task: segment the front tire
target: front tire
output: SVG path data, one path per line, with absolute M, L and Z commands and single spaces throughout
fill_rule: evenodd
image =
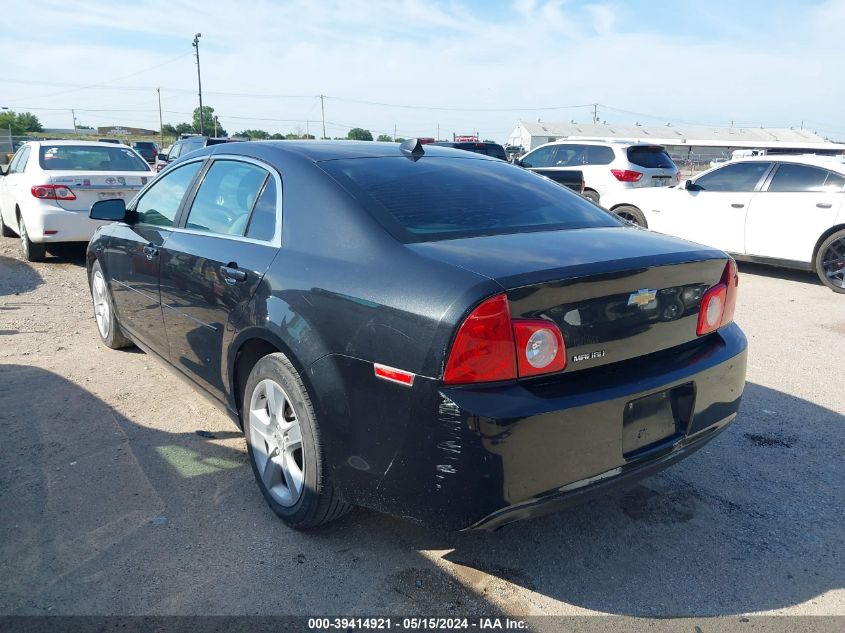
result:
M 308 529 L 333 521 L 349 511 L 353 507 L 340 499 L 333 486 L 321 442 L 317 420 L 311 401 L 299 374 L 284 354 L 274 353 L 260 359 L 249 374 L 244 391 L 242 419 L 249 458 L 256 481 L 268 505 L 286 524 L 295 529 Z
M 98 332 L 103 343 L 111 349 L 121 349 L 132 345 L 132 341 L 124 335 L 117 320 L 114 308 L 105 278 L 99 261 L 95 261 L 92 267 L 90 282 L 91 292 Z
M 613 213 L 633 224 L 644 228 L 648 228 L 647 222 L 643 213 L 637 208 L 631 205 L 621 205 L 613 209 Z
M 46 252 L 46 248 L 45 244 L 32 242 L 28 235 L 23 217 L 19 215 L 19 234 L 21 242 L 21 246 L 23 255 L 26 260 L 32 262 L 42 262 L 45 258 Z
M 817 275 L 823 284 L 835 292 L 845 294 L 845 230 L 841 230 L 834 233 L 821 243 L 815 258 L 814 265 Z

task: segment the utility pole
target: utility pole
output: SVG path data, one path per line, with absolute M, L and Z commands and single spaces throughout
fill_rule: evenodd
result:
M 163 135 L 163 124 L 160 93 L 160 88 L 156 88 L 158 100 L 158 104 L 160 124 L 160 146 L 163 151 L 164 146 Z
M 308 120 L 306 120 L 306 139 L 309 139 L 310 135 L 310 121 Z
M 598 104 L 596 103 L 593 104 L 593 123 L 596 124 L 598 123 L 598 114 L 597 112 Z
M 199 48 L 198 46 L 201 33 L 196 33 L 195 37 L 192 44 L 196 51 L 196 55 L 198 79 L 199 112 L 200 118 L 200 134 L 204 136 L 204 123 L 202 99 L 201 78 L 200 61 Z
M 397 127 L 395 123 L 394 125 L 394 132 L 393 139 L 395 143 L 397 136 Z
M 436 140 L 441 140 L 439 139 L 440 135 L 440 126 L 438 122 L 437 127 L 437 136 Z
M 324 99 L 324 95 L 320 94 L 321 105 L 322 121 L 323 139 L 326 139 L 325 118 Z
M 215 114 L 213 118 L 214 122 L 214 136 L 217 137 L 218 135 L 218 118 L 216 114 Z
M 73 126 L 74 132 L 74 134 L 77 128 L 77 125 L 75 117 L 75 110 L 73 109 L 71 109 L 73 121 Z

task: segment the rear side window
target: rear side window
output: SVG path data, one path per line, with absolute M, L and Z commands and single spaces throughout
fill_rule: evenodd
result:
M 593 165 L 607 165 L 613 162 L 615 158 L 615 156 L 612 148 L 604 146 L 598 146 L 592 145 L 588 147 L 586 164 Z
M 42 145 L 40 151 L 40 164 L 43 170 L 94 171 L 149 171 L 149 165 L 137 156 L 130 148 L 105 143 L 96 145 Z
M 266 180 L 263 190 L 260 193 L 252 213 L 247 230 L 246 237 L 259 240 L 271 241 L 275 235 L 276 223 L 277 199 L 275 179 L 271 177 Z
M 675 164 L 663 147 L 657 146 L 636 146 L 628 148 L 627 153 L 628 159 L 632 164 L 647 168 L 675 169 Z
M 253 207 L 264 182 L 268 175 L 267 171 L 249 163 L 227 160 L 219 160 L 214 162 L 204 177 L 195 197 L 187 221 L 186 228 L 223 235 L 243 236 Z
M 196 161 L 179 167 L 160 176 L 139 199 L 135 206 L 136 221 L 140 223 L 163 227 L 172 227 L 183 198 L 186 192 L 191 185 L 195 176 L 202 164 L 202 161 Z
M 695 179 L 694 183 L 697 189 L 718 192 L 752 192 L 762 177 L 771 166 L 771 162 L 744 162 L 727 165 Z
M 587 147 L 583 145 L 559 145 L 555 156 L 552 165 L 556 167 L 577 167 L 585 164 Z
M 415 162 L 404 157 L 385 157 L 324 161 L 319 165 L 338 181 L 397 239 L 403 242 L 432 241 L 486 235 L 594 227 L 620 226 L 620 222 L 600 208 L 548 179 L 499 161 L 437 157 L 423 158 Z
M 818 192 L 827 190 L 827 181 L 830 176 L 838 176 L 824 169 L 806 165 L 786 163 L 780 163 L 768 187 L 768 192 Z M 836 186 L 836 177 L 831 182 L 831 190 L 841 190 L 842 177 L 840 175 L 839 186 Z

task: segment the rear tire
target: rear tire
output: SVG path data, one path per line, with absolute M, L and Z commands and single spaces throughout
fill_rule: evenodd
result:
M 14 231 L 4 223 L 2 216 L 2 212 L 0 212 L 0 234 L 3 237 L 15 237 L 16 235 Z
M 296 529 L 312 528 L 331 522 L 351 510 L 352 506 L 339 497 L 332 483 L 330 472 L 322 446 L 316 415 L 306 389 L 298 373 L 286 356 L 281 353 L 273 353 L 263 357 L 255 364 L 246 382 L 243 396 L 242 419 L 249 458 L 256 481 L 268 505 L 289 526 Z
M 648 227 L 644 214 L 637 208 L 631 205 L 621 205 L 613 209 L 613 213 L 633 224 L 646 228 Z
M 845 294 L 845 230 L 841 230 L 834 233 L 822 242 L 817 252 L 814 263 L 815 270 L 822 283 L 835 292 Z
M 585 190 L 582 195 L 588 199 L 596 204 L 600 204 L 600 197 L 597 191 L 591 190 Z
M 31 241 L 28 235 L 23 217 L 19 215 L 19 234 L 21 242 L 21 246 L 23 255 L 26 260 L 32 262 L 40 262 L 45 259 L 46 251 L 46 246 L 42 243 L 35 243 Z
M 131 346 L 133 342 L 124 335 L 118 322 L 109 290 L 99 261 L 94 261 L 89 281 L 97 326 L 98 332 L 103 343 L 111 349 L 119 349 Z

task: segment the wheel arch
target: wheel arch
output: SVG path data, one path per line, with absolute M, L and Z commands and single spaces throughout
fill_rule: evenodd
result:
M 845 230 L 845 224 L 840 223 L 831 227 L 821 234 L 814 246 L 811 261 L 811 266 L 815 267 L 815 262 L 820 246 L 828 237 L 841 230 Z

